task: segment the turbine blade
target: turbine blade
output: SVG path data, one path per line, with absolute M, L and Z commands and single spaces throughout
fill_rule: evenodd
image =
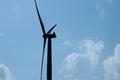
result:
M 51 34 L 49 33 L 58 25 L 56 24 L 47 32 L 47 34 Z
M 44 35 L 46 34 L 45 30 L 44 25 L 41 18 L 37 5 L 36 0 L 34 0 L 36 9 L 37 10 L 37 14 L 41 25 L 42 31 Z
M 41 64 L 41 73 L 40 80 L 42 80 L 42 75 L 43 71 L 42 73 L 43 69 L 44 56 L 45 51 L 46 41 L 47 38 L 44 38 L 43 49 L 42 59 Z

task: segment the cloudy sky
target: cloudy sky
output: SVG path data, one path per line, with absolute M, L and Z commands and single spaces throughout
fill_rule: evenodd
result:
M 53 80 L 120 80 L 120 35 L 119 37 L 120 31 L 120 0 L 37 0 L 39 11 L 40 9 L 41 16 L 45 25 L 46 31 L 50 29 L 55 23 L 58 26 L 53 30 L 57 33 L 57 38 L 53 40 Z M 0 3 L 0 80 L 39 80 L 40 74 L 40 67 L 42 52 L 42 48 L 43 42 L 42 33 L 38 18 L 36 12 L 35 6 L 34 4 L 34 0 L 1 0 Z M 43 73 L 43 80 L 46 80 L 46 57 L 45 57 Z

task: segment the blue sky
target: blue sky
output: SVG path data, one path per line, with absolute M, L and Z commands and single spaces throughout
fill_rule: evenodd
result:
M 53 30 L 57 33 L 57 38 L 53 40 L 53 80 L 120 80 L 120 36 L 119 38 L 120 30 L 120 0 L 63 0 L 37 0 L 39 10 L 47 32 L 55 23 L 58 26 Z M 0 80 L 39 80 L 40 74 L 40 67 L 43 41 L 41 27 L 40 27 L 34 3 L 34 0 L 1 0 L 0 3 Z M 47 79 L 45 75 L 46 73 L 46 62 L 44 65 L 44 71 L 43 80 Z

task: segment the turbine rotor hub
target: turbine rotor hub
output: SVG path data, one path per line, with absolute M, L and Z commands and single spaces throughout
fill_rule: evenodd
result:
M 56 38 L 56 35 L 54 31 L 53 34 L 45 34 L 44 33 L 43 38 Z

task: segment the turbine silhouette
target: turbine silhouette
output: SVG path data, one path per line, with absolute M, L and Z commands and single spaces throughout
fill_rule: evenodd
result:
M 40 79 L 42 80 L 42 75 L 43 67 L 44 55 L 46 43 L 47 38 L 48 39 L 48 43 L 47 56 L 47 80 L 52 80 L 52 38 L 56 38 L 56 35 L 54 31 L 51 35 L 51 32 L 55 27 L 57 24 L 55 24 L 46 34 L 45 28 L 40 15 L 37 5 L 36 0 L 34 0 L 35 5 L 37 13 L 41 27 L 42 29 L 44 42 L 43 43 L 43 52 L 42 57 L 41 68 L 41 72 Z

